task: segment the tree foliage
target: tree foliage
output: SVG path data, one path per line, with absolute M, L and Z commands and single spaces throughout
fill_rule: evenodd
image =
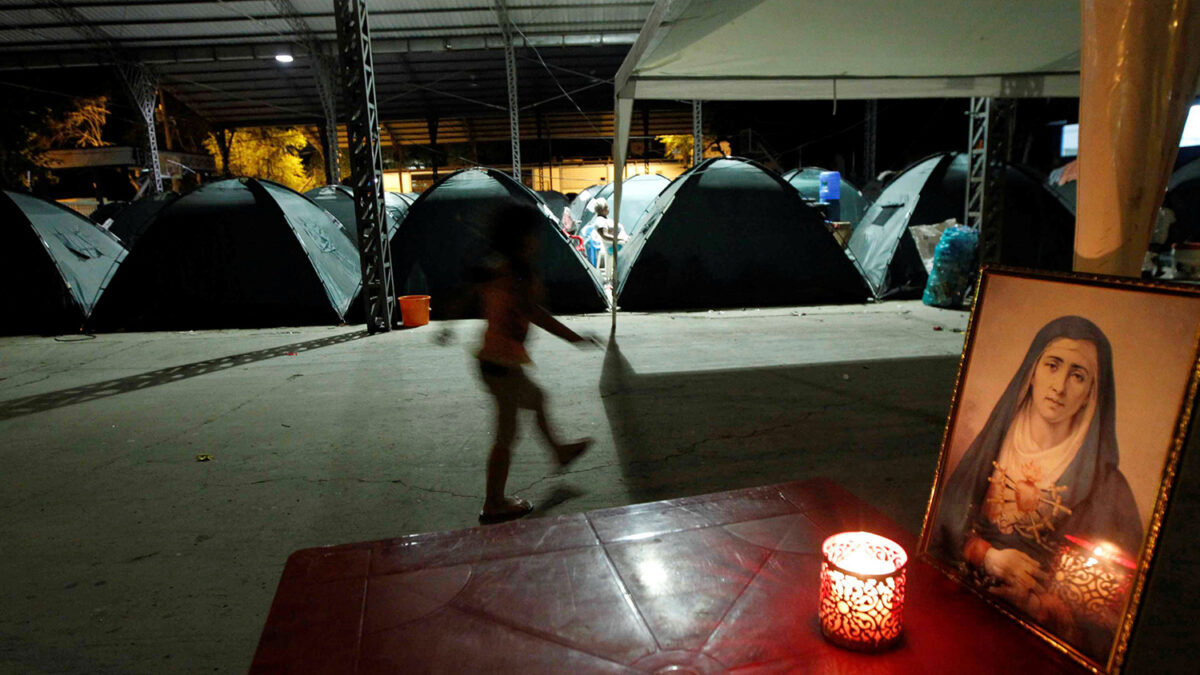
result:
M 693 164 L 693 142 L 694 136 L 690 134 L 657 135 L 654 139 L 664 145 L 664 153 L 667 157 L 683 161 L 688 164 Z M 729 156 L 730 152 L 730 144 L 725 141 L 719 141 L 715 135 L 705 135 L 702 137 L 703 149 L 702 158 L 720 157 Z
M 111 144 L 102 138 L 109 115 L 108 96 L 69 99 L 64 103 L 36 95 L 26 88 L 6 92 L 5 106 L 0 106 L 0 185 L 9 188 L 30 189 L 33 183 L 52 184 L 55 178 L 43 161 L 45 152 L 52 149 L 98 147 Z
M 75 98 L 64 111 L 61 117 L 50 121 L 48 136 L 45 140 L 49 148 L 88 148 L 112 145 L 103 139 L 104 128 L 109 114 L 107 95 L 87 98 Z
M 215 158 L 218 170 L 237 176 L 261 178 L 273 181 L 302 192 L 323 184 L 323 167 L 319 165 L 313 167 L 305 163 L 303 155 L 308 154 L 309 140 L 301 129 L 294 127 L 257 127 L 237 129 L 228 133 L 228 170 L 216 135 L 210 134 L 204 143 L 206 150 Z

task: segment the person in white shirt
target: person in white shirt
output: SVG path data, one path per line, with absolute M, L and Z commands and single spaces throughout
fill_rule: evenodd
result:
M 592 228 L 591 235 L 592 241 L 600 248 L 600 260 L 604 261 L 607 276 L 612 277 L 607 260 L 612 255 L 615 238 L 615 245 L 620 246 L 627 242 L 628 235 L 622 224 L 615 224 L 609 217 L 609 206 L 605 198 L 595 198 L 588 206 L 597 214 L 590 224 Z

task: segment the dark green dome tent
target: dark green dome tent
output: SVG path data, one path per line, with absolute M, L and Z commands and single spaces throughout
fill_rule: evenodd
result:
M 628 234 L 632 235 L 645 212 L 664 189 L 670 184 L 670 180 L 659 174 L 640 174 L 626 179 L 623 184 L 620 219 Z M 591 198 L 603 198 L 609 203 L 611 217 L 614 204 L 614 183 L 604 184 Z M 582 217 L 582 226 L 588 226 L 595 217 L 595 213 L 585 208 Z
M 967 160 L 965 153 L 939 153 L 917 162 L 901 173 L 883 192 L 854 230 L 849 245 L 876 297 L 920 297 L 927 280 L 927 272 L 909 228 L 913 226 L 937 224 L 950 219 L 962 220 L 965 207 Z M 1003 216 L 1004 228 L 1003 257 L 998 262 L 1009 265 L 1051 270 L 1070 271 L 1073 257 L 1074 217 L 1047 187 L 1045 181 L 1024 167 L 1009 164 L 1006 173 Z
M 569 201 L 563 193 L 553 190 L 542 190 L 537 192 L 537 194 L 547 206 L 552 214 L 557 218 L 561 219 L 565 209 L 569 208 Z
M 661 193 L 644 216 L 643 226 L 618 253 L 619 305 L 628 310 L 646 310 L 859 302 L 871 295 L 855 266 L 826 227 L 819 213 L 804 203 L 799 194 L 776 173 L 751 160 L 736 158 L 712 158 L 682 174 Z
M 608 184 L 602 183 L 589 186 L 578 193 L 574 200 L 571 201 L 569 207 L 571 215 L 576 224 L 580 223 L 584 216 L 587 204 L 594 198 L 599 191 Z
M 108 228 L 110 232 L 119 237 L 128 249 L 132 250 L 140 237 L 155 219 L 161 210 L 179 198 L 180 194 L 172 191 L 142 198 L 129 203 L 112 216 L 112 221 Z
M 0 334 L 46 334 L 78 330 L 91 313 L 99 297 L 126 256 L 126 250 L 116 237 L 70 209 L 23 193 L 4 191 L 0 196 L 0 225 L 5 243 L 0 248 L 0 282 L 5 290 L 0 301 Z
M 357 222 L 355 214 L 355 202 L 352 187 L 343 185 L 329 185 L 308 191 L 304 195 L 334 216 L 342 225 L 356 250 L 360 247 L 357 237 Z M 404 194 L 384 191 L 384 203 L 386 234 L 389 241 L 398 232 L 400 224 L 406 216 L 412 200 Z M 360 292 L 355 295 L 345 315 L 345 321 L 350 324 L 365 323 L 365 309 L 362 303 L 360 286 Z
M 545 290 L 545 304 L 551 311 L 561 313 L 603 312 L 607 306 L 600 277 L 571 245 L 560 229 L 559 222 L 535 193 L 518 183 L 507 174 L 493 169 L 461 169 L 427 190 L 412 206 L 398 234 L 392 241 L 392 256 L 397 294 L 431 294 L 432 315 L 437 318 L 461 318 L 477 315 L 477 308 L 465 306 L 457 301 L 468 287 L 467 268 L 483 254 L 486 234 L 483 229 L 500 207 L 515 200 L 535 207 L 547 217 L 542 229 L 539 271 Z
M 361 282 L 358 252 L 338 222 L 302 195 L 276 183 L 254 179 L 232 179 L 213 183 L 187 194 L 163 209 L 143 235 L 97 307 L 88 325 L 102 330 L 125 329 L 137 330 L 242 327 L 340 323 Z
M 871 204 L 854 184 L 842 177 L 840 181 L 840 220 L 857 224 Z M 805 167 L 800 169 L 792 169 L 782 174 L 782 178 L 794 187 L 805 200 L 820 201 L 819 189 L 820 185 L 820 174 L 828 169 L 817 167 Z
M 343 185 L 329 185 L 310 190 L 303 194 L 316 204 L 330 213 L 340 222 L 357 247 L 357 221 L 355 215 L 355 205 L 353 188 Z M 396 232 L 400 223 L 407 213 L 410 203 L 402 194 L 384 191 L 384 209 L 386 218 L 387 232 L 389 240 Z
M 118 200 L 110 200 L 105 203 L 100 205 L 87 216 L 89 220 L 105 229 L 109 229 L 106 223 L 115 219 L 116 215 L 130 205 L 130 201 Z

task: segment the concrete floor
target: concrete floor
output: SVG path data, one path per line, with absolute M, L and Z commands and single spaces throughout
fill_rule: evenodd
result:
M 479 321 L 448 322 L 458 337 L 453 346 L 436 345 L 437 325 L 367 338 L 357 327 L 101 335 L 81 342 L 29 337 L 0 339 L 0 579 L 4 579 L 0 627 L 0 672 L 106 673 L 241 672 L 249 665 L 285 559 L 295 549 L 476 525 L 492 421 L 489 401 L 478 384 L 470 351 L 482 331 Z M 931 309 L 910 301 L 860 306 L 643 315 L 621 314 L 619 335 L 606 349 L 582 351 L 542 333 L 533 338 L 534 376 L 549 393 L 552 419 L 566 436 L 592 435 L 596 446 L 562 476 L 524 418 L 509 487 L 536 502 L 541 513 L 563 513 L 827 475 L 917 532 L 923 516 L 953 386 L 967 313 Z M 608 335 L 608 316 L 567 317 L 575 329 Z

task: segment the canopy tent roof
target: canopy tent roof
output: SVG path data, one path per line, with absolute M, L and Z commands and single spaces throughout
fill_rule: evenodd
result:
M 637 310 L 852 302 L 866 300 L 870 294 L 865 283 L 816 210 L 805 204 L 796 191 L 775 173 L 755 162 L 739 158 L 711 158 L 676 178 L 654 201 L 637 232 L 618 253 L 619 303 L 624 309 Z
M 621 222 L 629 234 L 633 234 L 645 213 L 660 193 L 670 185 L 671 180 L 659 174 L 640 174 L 623 180 L 623 200 Z M 593 196 L 592 199 L 603 198 L 609 203 L 611 210 L 615 183 L 604 184 Z M 595 217 L 594 211 L 584 209 L 580 228 L 588 226 Z
M 1047 0 L 1033 4 L 1020 0 L 963 0 L 949 4 L 914 0 L 883 3 L 872 0 L 820 2 L 813 0 L 753 0 L 735 3 L 724 0 L 658 0 L 615 80 L 617 96 L 630 99 L 754 100 L 1002 96 L 1009 97 L 1077 96 L 1080 65 L 1080 7 L 1076 0 Z
M 855 185 L 843 176 L 840 179 L 840 205 L 841 211 L 839 220 L 857 224 L 871 204 Z M 799 169 L 793 169 L 783 173 L 782 178 L 798 190 L 802 198 L 815 201 L 820 201 L 820 174 L 829 170 L 818 167 L 804 167 Z
M 49 333 L 78 330 L 91 313 L 98 299 L 126 256 L 126 250 L 116 237 L 70 209 L 22 193 L 2 191 L 0 195 L 0 235 L 5 239 L 0 248 L 0 282 L 5 290 L 0 296 L 0 334 Z
M 854 230 L 849 245 L 876 297 L 919 296 L 926 283 L 926 271 L 909 230 L 911 226 L 936 224 L 951 219 L 961 220 L 965 209 L 967 158 L 965 153 L 939 153 L 917 162 L 903 171 L 883 192 Z M 1005 176 L 1002 227 L 1005 237 L 999 263 L 1032 268 L 1067 271 L 1071 269 L 1074 234 L 1074 217 L 1052 193 L 1043 179 L 1020 165 L 1009 165 Z
M 304 195 L 336 218 L 357 248 L 357 221 L 355 215 L 355 202 L 352 188 L 344 185 L 329 185 L 308 190 Z M 400 223 L 408 212 L 411 201 L 399 193 L 384 191 L 384 208 L 386 219 L 386 233 L 389 239 L 395 235 Z
M 615 79 L 614 151 L 617 176 L 625 169 L 634 99 L 735 100 L 771 100 L 867 98 L 974 97 L 990 96 L 1017 97 L 1078 96 L 1079 88 L 1081 18 L 1076 0 L 1047 0 L 1033 6 L 1022 0 L 964 0 L 954 3 L 933 3 L 925 0 L 877 1 L 756 0 L 734 3 L 723 0 L 657 0 Z M 620 218 L 622 190 L 616 189 L 614 217 Z M 1036 10 L 1036 21 L 1027 15 Z
M 263 326 L 340 323 L 361 283 L 359 254 L 338 222 L 302 195 L 280 185 L 259 179 L 232 179 L 212 183 L 190 193 L 162 209 L 110 285 L 88 324 L 99 329 L 148 329 Z
M 600 312 L 608 308 L 600 277 L 570 244 L 560 228 L 559 220 L 536 194 L 505 173 L 493 169 L 475 168 L 455 172 L 424 192 L 412 207 L 391 244 L 396 294 L 430 294 L 433 316 L 441 318 L 459 318 L 477 315 L 477 308 L 460 299 L 466 297 L 469 287 L 468 270 L 486 254 L 486 230 L 500 208 L 515 201 L 536 207 L 545 217 L 545 226 L 540 231 L 540 255 L 537 267 L 545 292 L 545 304 L 551 311 L 566 313 Z

